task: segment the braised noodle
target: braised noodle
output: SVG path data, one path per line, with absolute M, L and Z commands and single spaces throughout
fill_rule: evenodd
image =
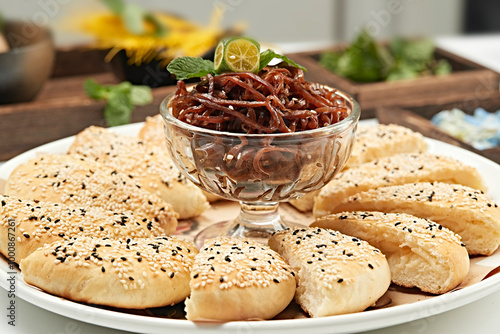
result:
M 295 67 L 281 66 L 267 66 L 258 74 L 247 72 L 232 72 L 215 76 L 209 75 L 192 89 L 188 90 L 182 80 L 178 82 L 176 91 L 169 104 L 173 117 L 192 125 L 212 130 L 246 134 L 270 134 L 260 138 L 258 147 L 245 136 L 238 136 L 240 142 L 236 142 L 228 152 L 219 142 L 207 142 L 195 149 L 200 158 L 206 159 L 205 167 L 209 164 L 222 170 L 234 181 L 271 179 L 278 178 L 278 182 L 286 182 L 299 176 L 302 167 L 305 163 L 305 156 L 313 154 L 315 150 L 309 145 L 272 145 L 275 133 L 291 133 L 321 128 L 338 122 L 346 118 L 351 111 L 344 97 L 337 94 L 335 90 L 316 83 L 306 82 L 303 71 Z

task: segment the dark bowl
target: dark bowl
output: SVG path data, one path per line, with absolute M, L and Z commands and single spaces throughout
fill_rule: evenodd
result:
M 51 33 L 48 29 L 26 22 L 9 21 L 5 23 L 3 32 L 11 48 L 8 52 L 0 53 L 0 104 L 23 102 L 29 101 L 35 98 L 45 82 L 51 74 L 55 55 Z
M 154 88 L 162 86 L 173 85 L 177 83 L 177 80 L 173 78 L 170 72 L 166 69 L 166 65 L 161 66 L 162 62 L 154 59 L 148 63 L 144 63 L 140 65 L 128 64 L 129 60 L 124 50 L 120 50 L 111 61 L 111 68 L 116 77 L 121 81 L 128 81 L 135 85 L 145 85 Z M 215 46 L 201 57 L 205 59 L 213 60 L 215 51 Z M 184 82 L 194 82 L 198 79 L 191 79 Z

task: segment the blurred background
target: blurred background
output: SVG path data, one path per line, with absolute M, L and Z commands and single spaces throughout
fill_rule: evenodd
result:
M 216 0 L 212 1 L 200 0 L 166 1 L 162 0 L 129 0 L 146 8 L 174 13 L 193 21 L 201 23 L 208 23 L 215 4 L 225 9 L 222 25 L 228 27 L 244 21 L 247 34 L 261 41 L 271 43 L 297 42 L 316 43 L 320 44 L 351 40 L 363 25 L 366 25 L 372 34 L 380 38 L 397 35 L 410 36 L 443 36 L 486 31 L 499 31 L 500 25 L 498 18 L 500 3 L 494 0 L 443 0 L 439 1 L 425 0 L 317 0 L 313 1 L 287 0 L 270 1 L 266 0 Z M 0 0 L 0 8 L 6 18 L 30 20 L 41 25 L 49 25 L 55 29 L 55 40 L 58 45 L 85 42 L 86 37 L 70 30 L 72 21 L 76 18 L 105 8 L 98 0 L 26 0 L 18 1 Z

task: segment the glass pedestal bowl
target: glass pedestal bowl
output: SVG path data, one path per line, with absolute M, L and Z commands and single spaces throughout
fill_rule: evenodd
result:
M 265 134 L 247 134 L 215 131 L 191 125 L 176 119 L 171 113 L 169 102 L 173 95 L 168 96 L 161 104 L 160 109 L 163 118 L 167 145 L 174 162 L 182 173 L 191 181 L 204 190 L 229 200 L 240 201 L 241 210 L 235 220 L 213 224 L 200 232 L 195 238 L 195 243 L 200 247 L 205 239 L 221 236 L 244 237 L 266 242 L 271 233 L 291 226 L 281 218 L 278 208 L 280 202 L 298 198 L 308 193 L 319 189 L 331 180 L 343 167 L 350 155 L 360 112 L 359 106 L 352 98 L 340 92 L 336 92 L 345 99 L 350 112 L 347 118 L 333 125 L 312 130 L 291 133 Z

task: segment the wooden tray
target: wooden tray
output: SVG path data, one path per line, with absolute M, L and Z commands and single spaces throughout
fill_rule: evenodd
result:
M 0 162 L 9 159 L 27 150 L 45 143 L 76 134 L 91 125 L 105 126 L 105 121 L 103 117 L 104 101 L 95 101 L 87 97 L 83 87 L 84 80 L 91 77 L 101 84 L 117 83 L 118 82 L 109 65 L 104 62 L 104 55 L 103 51 L 77 48 L 69 48 L 57 50 L 52 78 L 46 83 L 34 101 L 7 105 L 0 105 Z M 148 116 L 159 113 L 159 105 L 166 96 L 175 90 L 175 86 L 166 86 L 153 89 L 154 102 L 149 105 L 135 108 L 132 115 L 132 122 L 142 121 Z
M 436 49 L 436 58 L 443 58 L 448 60 L 452 66 L 453 70 L 449 75 L 424 77 L 411 80 L 403 80 L 391 82 L 363 83 L 357 83 L 353 81 L 339 76 L 322 67 L 319 63 L 319 56 L 321 52 L 342 50 L 345 46 L 336 46 L 338 47 L 327 50 L 290 54 L 289 57 L 308 69 L 305 75 L 307 80 L 314 81 L 329 85 L 352 95 L 360 104 L 362 111 L 361 118 L 371 118 L 375 116 L 375 108 L 387 106 L 414 107 L 430 105 L 438 105 L 458 101 L 487 98 L 493 96 L 500 96 L 499 89 L 500 75 L 497 73 L 471 61 L 439 48 Z

